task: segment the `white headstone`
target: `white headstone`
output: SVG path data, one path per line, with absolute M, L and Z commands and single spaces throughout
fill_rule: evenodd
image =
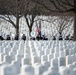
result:
M 58 59 L 51 59 L 51 67 L 58 67 Z
M 62 66 L 66 66 L 66 59 L 63 57 L 59 57 L 58 59 L 58 63 L 59 67 Z

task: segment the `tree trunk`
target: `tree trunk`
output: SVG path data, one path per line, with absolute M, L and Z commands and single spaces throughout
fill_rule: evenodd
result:
M 75 12 L 74 23 L 74 32 L 73 37 L 73 41 L 76 41 L 76 14 Z
M 30 25 L 29 30 L 29 36 L 31 36 L 32 28 Z
M 16 36 L 17 34 L 19 39 L 19 16 L 17 16 L 16 21 Z
M 76 0 L 74 0 L 74 4 L 75 8 L 74 13 L 75 13 L 74 20 L 74 32 L 73 37 L 73 41 L 76 41 Z

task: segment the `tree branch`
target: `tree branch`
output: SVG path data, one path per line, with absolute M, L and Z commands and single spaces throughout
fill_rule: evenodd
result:
M 16 28 L 16 26 L 12 20 L 8 17 L 4 16 L 0 16 L 0 18 L 1 18 L 6 21 L 10 23 Z M 9 19 L 6 19 L 7 18 Z

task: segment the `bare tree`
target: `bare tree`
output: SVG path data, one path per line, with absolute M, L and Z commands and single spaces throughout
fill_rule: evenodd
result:
M 32 28 L 34 23 L 34 18 L 35 20 L 36 15 L 25 15 L 26 22 L 29 29 L 29 35 L 31 35 Z
M 73 15 L 74 13 L 74 33 L 73 38 L 74 36 L 73 40 L 76 41 L 76 0 L 38 0 L 40 1 L 36 0 L 32 0 L 32 1 L 37 3 L 41 5 L 46 9 L 49 10 L 50 14 L 52 12 L 65 13 L 68 15 L 68 14 L 70 11 Z
M 27 14 L 26 12 L 24 16 L 26 21 L 26 22 L 29 29 L 29 35 L 31 35 L 31 33 L 34 22 L 36 22 L 35 19 L 36 18 L 39 13 L 40 15 L 40 12 L 38 6 L 37 7 L 36 2 L 31 9 L 29 8 L 31 1 L 27 1 L 26 4 L 27 2 L 27 6 L 28 10 L 27 8 Z M 29 11 L 29 9 L 30 9 L 30 10 Z M 37 21 L 38 21 L 38 20 L 37 19 Z
M 25 9 L 24 5 L 25 7 L 24 0 L 14 0 L 16 1 L 11 0 L 7 0 L 3 2 L 4 6 L 5 11 L 6 9 L 6 14 L 4 15 L 0 15 L 0 19 L 1 18 L 7 21 L 12 24 L 15 28 L 16 30 L 16 34 L 19 35 L 19 19 L 23 16 Z M 16 19 L 16 21 L 13 21 L 11 18 L 11 16 L 14 16 Z
M 31 0 L 14 0 L 16 1 L 10 0 L 6 0 L 5 4 L 4 2 L 3 2 L 5 6 L 6 12 L 7 10 L 7 15 L 3 15 L 3 17 L 1 14 L 0 18 L 1 18 L 9 22 L 14 26 L 16 30 L 16 34 L 19 35 L 19 20 L 23 15 L 25 17 L 27 25 L 29 29 L 29 35 L 31 33 L 33 24 L 34 22 L 34 20 L 37 14 L 39 14 L 39 12 L 37 8 L 36 3 L 34 5 Z M 15 23 L 10 16 L 13 15 L 16 19 Z M 11 4 L 11 5 L 10 6 L 10 4 Z M 30 21 L 29 22 L 29 20 L 30 20 Z
M 63 31 L 67 28 L 68 28 L 72 25 L 74 21 L 73 17 L 65 16 L 67 17 L 61 16 L 59 17 L 55 17 L 53 22 L 51 23 L 55 24 L 52 26 L 55 26 L 57 31 L 58 31 L 58 34 L 61 35 L 62 35 Z

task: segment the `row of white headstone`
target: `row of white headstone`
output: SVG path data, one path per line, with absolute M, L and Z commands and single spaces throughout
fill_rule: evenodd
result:
M 22 41 L 0 41 L 0 75 L 76 75 L 76 42 L 70 41 L 24 41 L 26 42 Z
M 44 21 L 45 22 L 41 21 L 41 29 L 42 35 L 46 34 L 47 38 L 51 40 L 53 37 L 51 36 L 58 36 L 57 39 L 59 38 L 59 34 L 57 30 L 56 26 L 51 23 Z M 1 30 L 0 35 L 2 35 L 4 38 L 8 36 L 6 35 L 10 35 L 12 38 L 16 33 L 15 28 L 11 25 L 12 24 L 6 21 L 2 20 L 1 24 L 0 25 L 0 32 Z M 27 32 L 29 35 L 28 31 L 29 33 L 29 30 L 26 22 L 24 17 L 21 18 L 19 24 L 20 22 L 20 26 L 19 29 L 20 27 L 19 32 L 21 34 L 25 34 L 26 36 Z M 63 31 L 62 35 L 63 35 L 64 40 L 65 38 L 69 33 L 72 37 L 73 33 L 73 25 L 69 25 L 71 26 L 69 27 L 64 30 Z M 36 32 L 36 27 L 37 29 L 36 24 L 35 22 L 32 28 L 32 31 Z M 13 22 L 15 22 L 15 18 L 13 15 L 11 18 Z M 44 15 L 42 19 L 45 19 Z M 46 19 L 48 19 L 47 16 Z M 1 18 L 0 20 L 1 22 Z M 37 18 L 36 17 L 36 19 L 37 19 Z M 38 24 L 39 26 L 39 23 Z M 57 24 L 57 23 L 56 22 L 56 24 Z

